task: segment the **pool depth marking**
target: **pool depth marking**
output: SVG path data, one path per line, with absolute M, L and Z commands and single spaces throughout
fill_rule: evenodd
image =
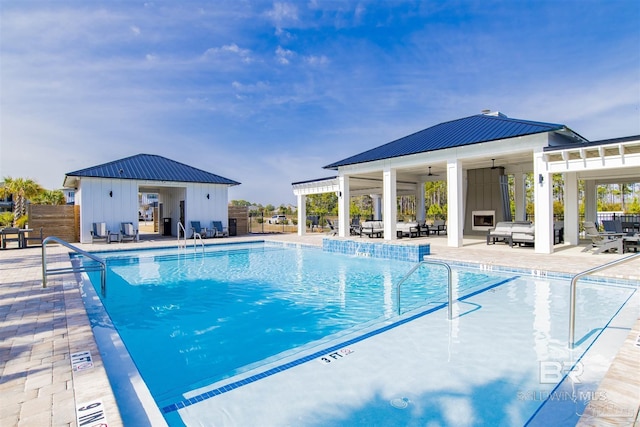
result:
M 388 331 L 422 317 L 439 310 L 447 307 L 447 303 L 442 303 L 432 308 L 385 326 L 338 344 L 285 364 L 277 366 L 268 370 L 228 384 L 198 395 L 161 408 L 162 413 L 167 414 L 192 405 L 196 403 L 233 390 L 262 379 L 284 371 L 312 360 L 318 359 L 330 354 L 346 349 L 350 346 L 361 341 Z M 505 279 L 479 290 L 473 292 L 458 299 L 462 301 L 486 291 L 490 290 L 519 278 L 521 276 L 513 276 L 513 277 Z

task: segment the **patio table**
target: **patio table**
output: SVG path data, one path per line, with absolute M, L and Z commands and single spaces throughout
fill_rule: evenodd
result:
M 1 245 L 2 249 L 6 249 L 6 243 L 13 241 L 18 241 L 18 248 L 26 248 L 26 234 L 33 231 L 33 229 L 19 229 L 12 227 L 0 230 L 0 235 Z M 7 237 L 13 235 L 18 237 Z

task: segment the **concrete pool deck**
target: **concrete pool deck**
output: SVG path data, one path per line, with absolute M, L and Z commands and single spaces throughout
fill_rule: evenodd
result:
M 3 403 L 0 407 L 0 426 L 41 426 L 76 425 L 76 411 L 87 404 L 102 404 L 85 413 L 97 417 L 103 415 L 110 426 L 123 425 L 88 319 L 75 278 L 72 274 L 49 277 L 47 289 L 42 288 L 41 247 L 16 250 L 0 250 L 0 351 L 1 373 L 0 388 Z M 584 246 L 557 245 L 555 254 L 535 254 L 532 248 L 522 247 L 511 248 L 504 244 L 487 245 L 483 238 L 465 239 L 463 248 L 446 247 L 446 236 L 403 239 L 391 243 L 398 244 L 431 244 L 431 255 L 438 259 L 569 273 L 573 274 L 622 258 L 616 254 L 593 255 L 581 252 Z M 615 405 L 635 414 L 636 425 L 640 403 L 640 347 L 637 343 L 640 323 L 636 323 L 600 387 L 615 401 Z M 268 240 L 320 245 L 326 234 L 313 233 L 303 236 L 292 234 L 276 234 L 235 237 L 206 242 L 225 243 L 260 240 Z M 114 250 L 171 246 L 177 244 L 175 239 L 146 236 L 140 243 L 96 244 L 73 244 L 84 250 Z M 640 281 L 640 258 L 597 273 L 602 276 Z M 57 245 L 47 246 L 47 263 L 50 268 L 69 266 L 68 249 Z M 606 426 L 615 425 L 620 419 L 595 416 L 581 421 L 581 425 Z M 77 363 L 78 353 L 90 351 L 91 363 Z M 603 414 L 596 407 L 590 414 Z M 368 241 L 383 241 L 379 239 L 362 238 Z

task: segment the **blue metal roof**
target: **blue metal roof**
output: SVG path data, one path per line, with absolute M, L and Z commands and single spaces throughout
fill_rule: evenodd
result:
M 133 156 L 84 169 L 67 173 L 66 176 L 108 178 L 159 181 L 204 183 L 213 184 L 239 185 L 240 183 L 157 155 L 139 154 Z
M 336 169 L 341 166 L 361 163 L 450 148 L 515 137 L 566 129 L 565 125 L 516 119 L 502 115 L 480 114 L 439 124 L 372 149 L 325 166 L 324 169 Z

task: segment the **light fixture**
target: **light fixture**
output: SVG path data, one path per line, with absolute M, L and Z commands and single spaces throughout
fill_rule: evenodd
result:
M 210 195 L 211 194 L 207 193 L 206 198 L 209 199 L 210 199 Z
M 495 165 L 495 159 L 490 159 L 492 160 L 492 164 L 491 169 L 496 169 L 497 167 Z
M 336 194 L 336 195 L 339 199 L 342 195 L 341 191 L 337 191 Z
M 110 189 L 109 194 L 110 195 L 108 196 L 113 197 L 113 193 Z
M 543 185 L 544 181 L 544 176 L 541 174 L 539 174 L 538 181 L 540 185 Z

